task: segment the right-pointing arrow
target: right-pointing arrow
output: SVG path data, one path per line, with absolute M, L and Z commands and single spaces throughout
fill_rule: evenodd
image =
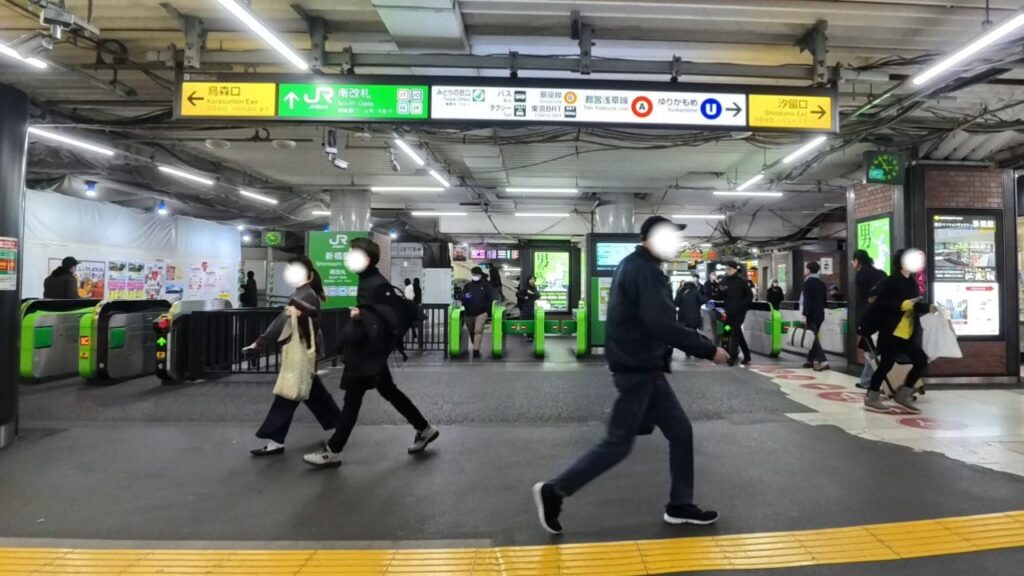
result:
M 726 111 L 733 112 L 732 116 L 735 117 L 739 115 L 742 111 L 742 109 L 739 105 L 738 103 L 734 103 L 732 107 L 725 109 L 728 110 Z
M 825 116 L 826 112 L 822 105 L 819 104 L 818 109 L 811 112 L 813 114 L 817 116 L 819 120 L 823 118 Z

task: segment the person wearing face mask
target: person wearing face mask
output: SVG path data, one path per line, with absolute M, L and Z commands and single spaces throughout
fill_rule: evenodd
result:
M 466 326 L 469 333 L 473 349 L 473 358 L 480 358 L 484 337 L 484 329 L 488 315 L 491 311 L 492 303 L 498 300 L 498 295 L 495 289 L 485 276 L 480 267 L 474 267 L 471 271 L 472 281 L 464 285 L 460 299 L 463 305 Z
M 819 333 L 825 318 L 825 313 L 827 297 L 827 287 L 820 277 L 820 266 L 818 262 L 813 261 L 806 264 L 806 275 L 802 293 L 802 313 L 805 318 L 806 329 L 813 334 L 814 338 L 812 345 L 808 353 L 804 368 L 812 368 L 816 371 L 822 371 L 831 369 L 827 357 L 820 343 Z
M 912 248 L 898 251 L 893 257 L 893 270 L 898 271 L 882 281 L 872 294 L 876 299 L 872 306 L 872 313 L 877 317 L 871 321 L 877 329 L 878 337 L 877 350 L 879 359 L 865 398 L 865 409 L 880 412 L 887 412 L 888 408 L 881 400 L 881 385 L 895 364 L 897 357 L 903 355 L 911 360 L 912 366 L 903 385 L 895 392 L 894 400 L 904 408 L 913 413 L 921 413 L 913 401 L 913 389 L 927 366 L 928 359 L 919 343 L 921 333 L 920 316 L 929 312 L 932 306 L 922 300 L 916 276 L 924 269 L 925 256 L 922 251 Z
M 534 319 L 536 301 L 540 299 L 540 293 L 536 286 L 536 276 L 530 275 L 520 286 L 517 292 L 517 302 L 520 313 L 521 320 L 530 320 Z M 527 335 L 527 341 L 532 343 L 532 335 Z
M 772 281 L 771 287 L 767 290 L 766 299 L 775 310 L 779 310 L 781 305 L 785 298 L 784 292 L 780 286 L 778 280 L 776 279 Z
M 380 247 L 368 237 L 354 239 L 345 258 L 346 268 L 360 276 L 357 294 L 357 307 L 350 309 L 351 319 L 342 335 L 342 357 L 344 365 L 341 387 L 345 392 L 340 418 L 333 436 L 318 449 L 305 455 L 303 461 L 316 468 L 332 468 L 342 465 L 341 454 L 356 424 L 365 394 L 373 388 L 400 413 L 415 430 L 414 442 L 408 449 L 409 454 L 421 453 L 439 437 L 439 431 L 429 424 L 417 407 L 397 386 L 388 367 L 388 359 L 397 344 L 387 339 L 388 328 L 395 320 L 387 315 L 393 304 L 394 288 L 377 268 L 380 258 Z
M 751 363 L 751 356 L 742 329 L 746 314 L 753 299 L 753 293 L 746 278 L 739 274 L 740 265 L 735 261 L 728 261 L 726 265 L 726 276 L 722 290 L 727 325 L 730 329 L 729 336 L 729 352 L 733 366 L 739 359 L 737 352 L 742 352 L 743 358 L 741 363 L 745 365 Z
M 614 275 L 609 295 L 606 329 L 606 356 L 618 394 L 610 414 L 605 437 L 599 444 L 553 480 L 536 484 L 532 490 L 541 526 L 552 534 L 561 533 L 560 514 L 563 501 L 626 458 L 632 449 L 636 436 L 658 427 L 669 441 L 672 487 L 663 518 L 669 524 L 712 524 L 719 518 L 716 512 L 702 510 L 693 503 L 694 474 L 692 426 L 665 375 L 669 371 L 673 347 L 688 354 L 720 364 L 728 363 L 729 355 L 699 333 L 677 322 L 669 282 L 661 268 L 662 263 L 676 259 L 681 246 L 681 228 L 666 218 L 655 216 L 646 220 L 641 228 L 642 245 L 621 261 Z
M 256 341 L 243 351 L 248 355 L 257 354 L 260 349 L 266 350 L 279 343 L 283 344 L 298 336 L 308 348 L 315 342 L 318 357 L 323 355 L 323 341 L 319 320 L 321 304 L 326 298 L 320 276 L 308 258 L 297 257 L 290 259 L 284 274 L 285 281 L 294 291 L 285 309 Z M 284 444 L 296 409 L 300 403 L 305 403 L 324 430 L 334 429 L 341 416 L 340 410 L 318 376 L 314 374 L 312 386 L 308 398 L 302 402 L 276 396 L 267 415 L 255 436 L 268 441 L 264 446 L 250 451 L 253 456 L 260 457 L 282 454 L 285 448 Z M 299 334 L 292 334 L 291 317 L 297 317 Z M 281 370 L 291 369 L 282 365 Z M 312 330 L 308 319 L 312 319 Z

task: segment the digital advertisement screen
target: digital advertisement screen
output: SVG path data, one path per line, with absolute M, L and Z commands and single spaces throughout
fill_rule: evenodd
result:
M 934 302 L 949 313 L 956 334 L 960 336 L 998 336 L 1000 332 L 1000 314 L 997 241 L 997 222 L 995 216 L 934 215 L 933 219 L 934 291 Z
M 891 219 L 888 215 L 879 218 L 863 221 L 857 224 L 857 248 L 865 250 L 874 259 L 876 268 L 884 271 L 887 275 L 891 273 Z
M 536 278 L 537 287 L 541 295 L 541 299 L 549 304 L 551 311 L 564 312 L 569 311 L 570 258 L 568 252 L 534 252 L 533 272 Z
M 617 268 L 622 259 L 623 259 L 634 251 L 636 247 L 636 242 L 597 242 L 595 246 L 596 257 L 595 262 L 596 270 L 600 272 L 614 272 Z

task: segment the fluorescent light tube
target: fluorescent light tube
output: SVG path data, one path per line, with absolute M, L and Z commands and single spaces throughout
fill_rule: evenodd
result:
M 425 211 L 412 211 L 411 215 L 415 217 L 447 216 L 466 216 L 469 214 L 466 212 L 447 212 Z
M 394 141 L 397 146 L 419 166 L 425 166 L 425 161 L 410 145 L 400 138 L 396 138 Z
M 517 217 L 556 217 L 561 218 L 568 217 L 571 215 L 568 213 L 546 213 L 524 212 L 516 212 L 515 215 Z
M 244 196 L 266 203 L 275 205 L 278 204 L 278 200 L 264 195 L 245 190 L 239 190 L 239 193 Z
M 574 188 L 522 188 L 510 187 L 505 189 L 506 193 L 519 194 L 529 194 L 533 193 L 544 194 L 578 194 L 578 189 Z
M 0 53 L 14 59 L 39 69 L 45 69 L 48 67 L 47 63 L 37 58 L 31 56 L 27 57 L 23 56 L 14 49 L 7 45 L 0 42 Z
M 790 164 L 810 151 L 824 143 L 827 140 L 826 136 L 818 136 L 790 154 L 783 159 L 783 163 Z
M 720 196 L 765 197 L 779 197 L 783 196 L 783 192 L 757 192 L 735 191 L 716 191 L 713 195 Z
M 720 220 L 724 220 L 727 216 L 720 214 L 676 214 L 671 217 L 677 219 L 703 219 Z
M 758 173 L 742 184 L 735 189 L 738 191 L 742 191 L 746 189 L 760 181 L 764 178 L 764 173 Z
M 981 37 L 931 66 L 921 73 L 914 77 L 912 81 L 915 86 L 921 86 L 955 66 L 1009 35 L 1019 28 L 1024 24 L 1024 13 L 1018 15 L 993 28 Z
M 380 193 L 428 192 L 439 193 L 445 191 L 445 188 L 437 187 L 415 186 L 371 186 L 371 192 Z
M 320 210 L 314 210 L 310 213 L 315 216 L 330 216 L 330 211 Z
M 245 24 L 263 40 L 283 56 L 299 70 L 309 70 L 309 64 L 295 49 L 286 43 L 247 8 L 242 6 L 235 0 L 217 0 L 217 2 Z
M 96 145 L 77 139 L 68 137 L 58 133 L 49 131 L 34 127 L 28 127 L 28 133 L 37 137 L 57 142 L 107 156 L 111 156 L 115 154 L 114 150 Z
M 163 172 L 185 179 L 197 182 L 211 187 L 214 183 L 213 180 L 186 172 L 175 168 L 161 165 L 157 168 Z
M 445 188 L 449 188 L 450 184 L 440 173 L 432 169 L 428 171 L 430 175 L 441 184 Z

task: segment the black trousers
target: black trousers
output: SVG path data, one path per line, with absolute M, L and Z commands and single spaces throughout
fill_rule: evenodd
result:
M 430 425 L 419 410 L 405 394 L 397 388 L 389 369 L 385 367 L 382 372 L 374 376 L 349 376 L 343 372 L 342 383 L 345 393 L 340 419 L 334 433 L 328 442 L 328 447 L 334 452 L 340 452 L 346 444 L 356 424 L 363 400 L 367 391 L 375 387 L 378 393 L 386 400 L 418 431 L 426 430 Z
M 275 396 L 269 411 L 263 423 L 255 435 L 259 438 L 269 440 L 282 444 L 284 443 L 290 428 L 294 414 L 300 402 Z M 341 418 L 342 414 L 333 398 L 326 389 L 318 376 L 314 376 L 312 388 L 308 399 L 303 402 L 308 407 L 324 430 L 334 429 Z
M 742 331 L 742 327 L 745 316 L 734 320 L 730 319 L 728 323 L 730 327 L 729 340 L 729 353 L 731 358 L 737 359 L 737 347 L 742 353 L 744 359 L 749 360 L 751 357 L 749 349 Z
M 893 336 L 878 339 L 878 365 L 872 377 L 870 387 L 870 391 L 879 391 L 885 378 L 894 366 L 897 358 L 901 353 L 910 359 L 913 365 L 907 376 L 903 386 L 912 388 L 920 378 L 928 363 L 928 357 L 916 342 Z
M 827 362 L 827 357 L 821 345 L 819 335 L 821 327 L 821 322 L 816 322 L 806 321 L 806 329 L 814 334 L 814 340 L 811 347 L 808 352 L 807 362 L 812 364 L 816 362 L 824 363 Z

